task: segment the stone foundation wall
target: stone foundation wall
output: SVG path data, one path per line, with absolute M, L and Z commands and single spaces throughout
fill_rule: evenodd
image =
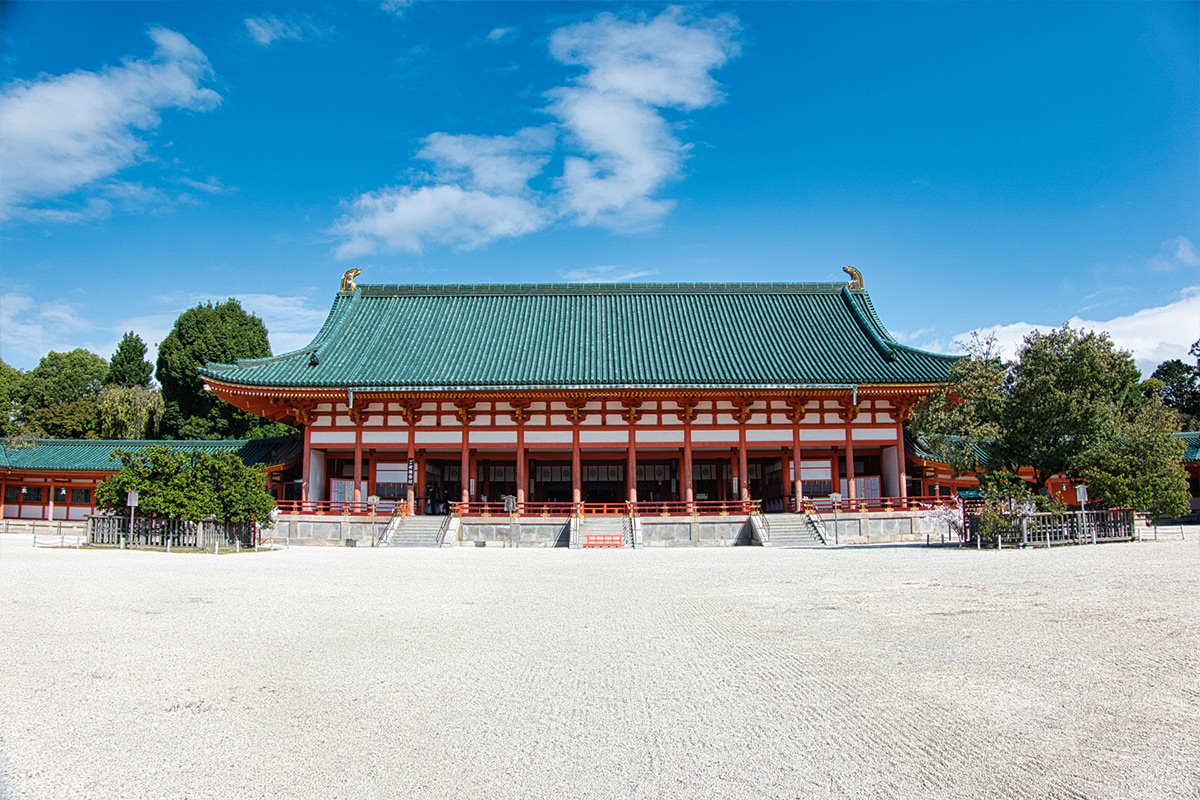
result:
M 751 544 L 751 528 L 747 519 L 738 517 L 700 517 L 693 519 L 685 518 L 641 517 L 643 545 L 648 547 L 703 546 L 726 546 Z
M 835 538 L 835 520 L 832 514 L 822 515 L 831 539 L 830 544 L 836 543 L 840 545 L 875 544 L 898 542 L 925 542 L 928 537 L 935 542 L 948 535 L 947 525 L 930 519 L 918 512 L 888 512 L 884 513 L 865 513 L 839 514 L 836 519 L 836 534 Z
M 376 541 L 383 533 L 389 520 L 386 516 L 373 523 L 350 518 L 303 516 L 280 516 L 273 529 L 262 533 L 263 539 L 287 543 L 292 546 L 346 546 L 346 541 L 351 539 L 359 547 L 371 547 L 373 534 Z
M 518 518 L 512 527 L 507 519 L 484 522 L 474 520 L 464 521 L 460 527 L 456 544 L 463 546 L 510 546 L 515 542 L 522 547 L 567 547 L 569 543 L 569 526 L 567 518 Z

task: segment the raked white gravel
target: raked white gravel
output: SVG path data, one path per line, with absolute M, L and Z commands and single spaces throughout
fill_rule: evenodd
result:
M 32 800 L 168 798 L 893 798 L 1200 798 L 1200 547 L 1195 540 L 1000 553 L 901 547 L 788 551 L 751 548 L 602 551 L 467 549 L 301 549 L 234 556 L 33 549 L 28 537 L 0 536 L 0 796 Z

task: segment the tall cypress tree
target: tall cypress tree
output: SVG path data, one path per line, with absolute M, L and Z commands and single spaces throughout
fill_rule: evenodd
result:
M 163 426 L 166 435 L 181 438 L 239 438 L 258 435 L 277 435 L 291 430 L 286 426 L 272 424 L 229 405 L 204 389 L 199 369 L 208 362 L 229 363 L 242 358 L 259 358 L 271 355 L 265 326 L 260 318 L 244 311 L 236 299 L 230 298 L 224 303 L 199 305 L 182 313 L 171 331 L 159 346 L 156 375 L 161 385 L 165 407 Z
M 124 387 L 140 386 L 145 387 L 149 386 L 153 365 L 145 359 L 147 348 L 142 339 L 132 331 L 126 333 L 120 342 L 109 365 L 109 368 L 104 380 L 104 384 L 114 384 Z

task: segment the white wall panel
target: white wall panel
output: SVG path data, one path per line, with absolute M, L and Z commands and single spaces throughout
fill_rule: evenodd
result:
M 408 439 L 407 431 L 363 431 L 362 440 L 364 444 L 405 443 L 407 443 Z
M 313 431 L 311 435 L 311 443 L 316 444 L 354 444 L 355 440 L 355 435 L 353 431 Z
M 580 432 L 580 439 L 581 443 L 628 443 L 628 432 L 623 430 L 615 431 L 587 431 L 585 430 Z

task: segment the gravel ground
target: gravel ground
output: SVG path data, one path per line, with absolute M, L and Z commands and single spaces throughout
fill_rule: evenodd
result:
M 1200 545 L 1182 541 L 995 553 L 904 546 L 831 550 L 691 549 L 629 551 L 349 549 L 298 548 L 274 553 L 210 555 L 32 549 L 28 537 L 0 537 L 0 796 L 16 798 L 683 798 L 911 797 L 1200 798 Z

